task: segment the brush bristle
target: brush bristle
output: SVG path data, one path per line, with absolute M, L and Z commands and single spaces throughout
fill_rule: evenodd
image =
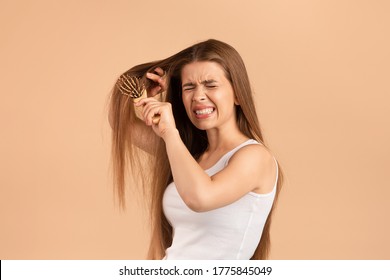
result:
M 130 97 L 134 99 L 142 96 L 145 89 L 145 87 L 141 80 L 141 77 L 134 76 L 130 76 L 125 73 L 120 76 L 116 84 L 116 85 L 118 89 L 122 94 Z

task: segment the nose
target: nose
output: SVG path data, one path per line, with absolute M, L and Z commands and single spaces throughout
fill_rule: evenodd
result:
M 195 102 L 205 101 L 207 99 L 205 90 L 201 87 L 197 87 L 192 97 L 192 101 Z

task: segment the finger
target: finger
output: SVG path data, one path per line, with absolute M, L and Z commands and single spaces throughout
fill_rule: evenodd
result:
M 166 85 L 165 78 L 160 76 L 157 74 L 148 72 L 147 74 L 146 72 L 146 77 L 154 83 L 155 84 L 148 88 L 148 96 L 154 96 L 164 91 L 165 91 Z
M 153 102 L 158 102 L 153 98 L 147 97 L 149 98 L 143 98 L 139 100 L 140 101 L 133 103 L 137 106 L 142 106 L 148 103 Z
M 159 85 L 164 85 L 165 83 L 165 71 L 161 68 L 159 67 L 155 69 L 154 72 L 149 72 L 147 73 L 147 77 L 155 82 L 161 84 Z
M 153 104 L 151 105 L 149 105 L 146 109 L 145 107 L 144 115 L 144 119 L 147 125 L 152 125 L 154 120 L 155 116 L 160 114 L 160 106 Z
M 145 104 L 143 108 L 143 113 L 144 117 L 148 117 L 147 116 L 150 112 L 151 110 L 157 106 L 156 104 L 152 104 L 148 103 L 150 104 Z
M 134 106 L 139 107 L 143 105 L 142 100 L 143 99 L 140 100 L 136 102 L 134 102 Z
M 163 79 L 163 77 L 158 74 L 154 73 L 148 72 L 146 75 L 147 78 L 157 83 L 161 83 Z
M 145 105 L 145 104 L 154 100 L 156 99 L 150 97 L 146 97 L 144 98 L 138 99 L 138 101 L 133 103 L 135 104 L 133 105 L 140 106 Z
M 154 102 L 151 100 L 150 100 L 145 101 L 147 102 L 143 101 L 144 105 L 142 112 L 143 117 L 145 121 L 147 121 L 156 114 L 157 110 L 158 112 L 161 105 L 158 101 L 154 100 Z
M 151 90 L 150 88 L 149 95 L 150 96 L 152 96 L 153 97 L 160 93 L 162 91 L 162 87 L 160 85 L 155 87 L 154 86 Z
M 165 72 L 162 68 L 158 67 L 155 69 L 154 70 L 160 77 L 164 77 L 165 76 Z

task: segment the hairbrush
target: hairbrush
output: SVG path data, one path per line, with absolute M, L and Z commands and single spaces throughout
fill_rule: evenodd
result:
M 119 90 L 121 94 L 128 96 L 133 99 L 134 104 L 135 103 L 142 99 L 147 97 L 147 93 L 145 85 L 142 80 L 142 77 L 138 76 L 131 76 L 126 73 L 125 73 L 121 75 L 117 81 L 116 86 L 118 90 Z M 155 115 L 152 120 L 153 124 L 158 124 L 160 119 L 160 115 Z

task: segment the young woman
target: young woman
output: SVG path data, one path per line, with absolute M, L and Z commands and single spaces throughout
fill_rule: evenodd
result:
M 115 184 L 123 206 L 125 198 L 125 171 L 128 165 L 141 182 L 149 199 L 152 230 L 148 259 L 265 259 L 269 251 L 271 215 L 282 181 L 281 171 L 274 157 L 264 143 L 254 105 L 249 79 L 243 62 L 237 51 L 228 44 L 215 40 L 208 40 L 192 46 L 166 59 L 137 66 L 125 72 L 127 76 L 140 77 L 146 85 L 148 96 L 135 103 L 117 84 L 112 93 L 110 108 L 110 121 L 113 131 L 112 152 Z M 138 153 L 140 149 L 150 154 L 149 161 Z

